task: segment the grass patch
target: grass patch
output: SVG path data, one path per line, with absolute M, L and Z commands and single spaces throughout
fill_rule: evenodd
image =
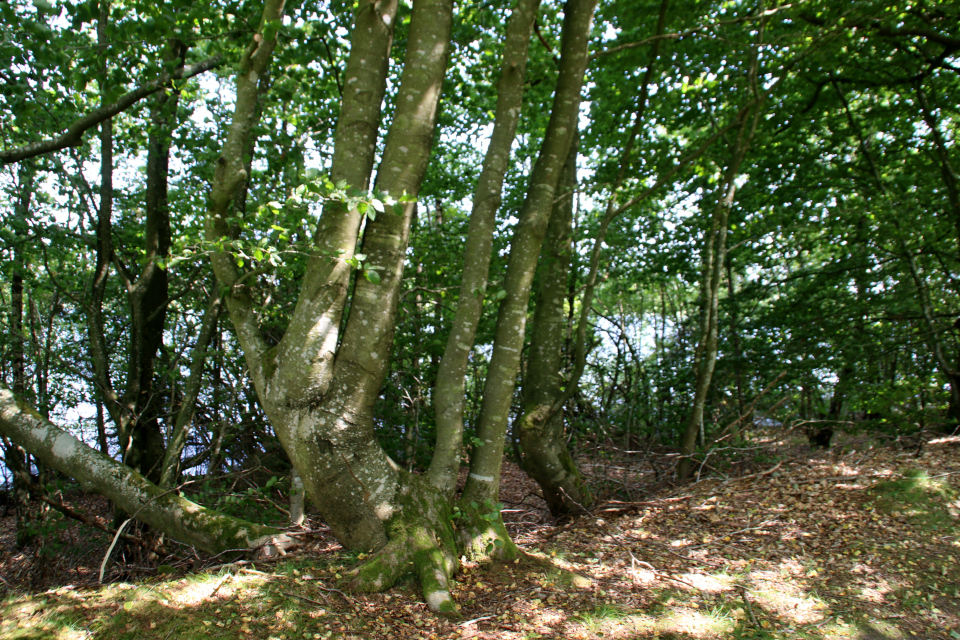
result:
M 900 479 L 880 482 L 870 490 L 877 508 L 896 517 L 904 517 L 930 531 L 942 531 L 956 528 L 958 512 L 957 493 L 944 478 L 931 478 L 924 469 L 908 469 Z
M 62 610 L 58 607 L 49 607 L 46 598 L 32 598 L 0 605 L 0 636 L 6 640 L 79 640 L 92 637 L 90 633 L 85 629 L 81 618 L 71 612 Z

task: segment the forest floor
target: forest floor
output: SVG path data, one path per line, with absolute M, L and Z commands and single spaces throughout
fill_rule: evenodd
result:
M 671 486 L 665 479 L 672 459 L 647 452 L 637 458 L 593 458 L 588 468 L 607 499 L 589 516 L 564 524 L 553 523 L 538 504 L 536 489 L 513 464 L 506 467 L 503 501 L 512 532 L 526 556 L 515 563 L 490 567 L 466 566 L 456 582 L 455 598 L 461 606 L 462 620 L 445 620 L 427 612 L 411 579 L 385 594 L 355 595 L 338 591 L 338 581 L 356 562 L 319 527 L 304 537 L 303 549 L 276 562 L 212 567 L 186 557 L 158 568 L 113 565 L 104 586 L 95 583 L 108 538 L 99 532 L 70 525 L 39 551 L 14 552 L 11 517 L 0 520 L 0 638 L 24 640 L 90 638 L 117 640 L 234 639 L 279 640 L 376 637 L 380 640 L 467 638 L 507 640 L 542 638 L 641 638 L 646 639 L 741 638 L 960 639 L 960 437 L 929 439 L 920 450 L 847 438 L 827 453 L 768 439 L 749 452 L 755 465 L 740 477 L 713 476 L 685 486 Z

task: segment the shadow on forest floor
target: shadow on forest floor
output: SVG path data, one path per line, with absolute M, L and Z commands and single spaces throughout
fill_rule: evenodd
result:
M 12 639 L 107 638 L 111 640 L 241 638 L 272 640 L 344 638 L 473 638 L 496 639 L 571 638 L 739 638 L 960 639 L 960 437 L 929 441 L 919 457 L 900 449 L 861 442 L 838 447 L 830 452 L 795 456 L 750 476 L 726 480 L 708 479 L 679 488 L 666 487 L 638 502 L 606 502 L 590 517 L 556 528 L 529 504 L 532 487 L 513 466 L 504 487 L 513 532 L 529 558 L 510 565 L 487 568 L 467 566 L 457 581 L 455 594 L 464 622 L 445 621 L 427 612 L 412 581 L 385 594 L 354 596 L 336 591 L 338 578 L 357 561 L 322 535 L 313 535 L 300 553 L 273 564 L 233 565 L 187 574 L 148 577 L 96 587 L 90 583 L 90 569 L 102 559 L 102 546 L 84 531 L 60 554 L 61 580 L 76 583 L 28 593 L 23 565 L 7 550 L 1 566 L 0 637 Z M 604 467 L 630 472 L 626 462 Z M 6 544 L 11 523 L 5 519 L 3 535 Z

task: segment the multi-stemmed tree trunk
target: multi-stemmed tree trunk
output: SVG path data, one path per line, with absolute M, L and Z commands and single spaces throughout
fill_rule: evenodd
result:
M 740 168 L 751 147 L 762 110 L 765 95 L 776 82 L 762 89 L 759 80 L 759 51 L 764 42 L 766 18 L 762 17 L 750 50 L 746 83 L 753 101 L 737 115 L 735 139 L 728 141 L 729 152 L 710 219 L 701 256 L 700 323 L 693 365 L 695 377 L 695 388 L 689 417 L 680 444 L 680 459 L 677 469 L 678 477 L 682 480 L 689 479 L 695 467 L 694 456 L 698 436 L 703 433 L 704 410 L 717 358 L 719 323 L 719 293 L 726 260 L 726 244 L 729 214 L 735 200 Z
M 417 195 L 429 160 L 451 35 L 452 4 L 451 0 L 418 0 L 414 5 L 394 119 L 387 136 L 373 192 L 401 199 L 398 215 L 387 212 L 367 221 L 361 243 L 367 277 L 355 278 L 348 322 L 339 336 L 354 254 L 363 218 L 358 210 L 333 203 L 324 208 L 314 239 L 314 254 L 306 273 L 296 309 L 280 342 L 271 348 L 257 326 L 255 291 L 227 251 L 214 256 L 215 273 L 228 290 L 225 299 L 263 408 L 303 480 L 304 487 L 340 542 L 349 548 L 378 552 L 353 578 L 358 589 L 388 588 L 413 562 L 431 608 L 444 611 L 454 610 L 447 583 L 456 563 L 447 503 L 392 462 L 377 442 L 372 413 L 389 360 L 406 250 Z M 366 192 L 372 166 L 397 4 L 364 2 L 358 10 L 331 170 L 332 180 Z M 248 49 L 238 74 L 234 117 L 218 164 L 210 204 L 208 237 L 215 241 L 228 236 L 226 216 L 238 187 L 247 179 L 242 156 L 254 118 L 257 81 L 266 74 L 274 42 L 259 38 Z M 283 1 L 267 0 L 262 26 L 282 17 Z
M 680 479 L 688 479 L 694 471 L 695 465 L 693 458 L 696 448 L 697 439 L 703 428 L 704 408 L 713 377 L 718 352 L 719 295 L 726 254 L 726 242 L 729 214 L 735 199 L 740 167 L 749 149 L 757 124 L 760 107 L 759 100 L 751 109 L 753 117 L 742 116 L 735 140 L 731 143 L 730 154 L 721 183 L 721 189 L 711 215 L 701 259 L 700 320 L 698 339 L 693 365 L 696 383 L 691 411 L 681 442 L 680 452 L 681 456 L 677 472 Z M 751 73 L 756 74 L 755 61 Z
M 574 142 L 564 167 L 540 258 L 538 288 L 523 393 L 524 411 L 514 427 L 522 450 L 522 464 L 525 471 L 538 482 L 551 513 L 556 516 L 584 511 L 591 506 L 592 494 L 567 447 L 564 431 L 564 414 L 562 406 L 558 411 L 550 411 L 563 392 L 561 376 L 564 368 L 564 351 L 566 315 L 564 305 L 568 290 L 569 267 L 572 248 L 572 224 L 577 178 L 578 145 Z M 550 414 L 544 419 L 541 414 L 545 409 Z
M 279 343 L 270 344 L 258 325 L 257 272 L 242 273 L 228 248 L 232 239 L 228 218 L 250 175 L 244 158 L 257 117 L 256 100 L 276 43 L 275 26 L 283 17 L 283 0 L 267 0 L 258 31 L 238 65 L 235 112 L 217 165 L 208 210 L 207 237 L 219 250 L 211 259 L 261 404 L 310 496 L 340 542 L 350 549 L 377 552 L 352 575 L 352 587 L 363 590 L 385 589 L 412 566 L 419 576 L 429 606 L 436 611 L 454 611 L 447 583 L 456 566 L 458 546 L 452 523 L 452 498 L 463 427 L 445 434 L 429 474 L 420 478 L 398 468 L 379 445 L 374 430 L 373 409 L 389 360 L 408 238 L 417 195 L 429 160 L 451 36 L 452 0 L 415 0 L 408 37 L 406 61 L 373 192 L 399 199 L 396 214 L 386 211 L 365 223 L 358 208 L 328 201 L 319 220 L 298 303 Z M 557 182 L 576 125 L 591 22 L 596 0 L 567 0 L 561 66 L 553 112 L 514 241 L 488 387 L 479 433 L 487 441 L 473 457 L 459 539 L 469 554 L 486 555 L 486 542 L 510 543 L 497 512 L 491 517 L 485 504 L 496 500 L 504 437 L 531 282 L 556 191 Z M 203 509 L 153 485 L 135 471 L 92 451 L 3 392 L 0 396 L 0 429 L 54 466 L 102 492 L 148 524 L 206 550 L 284 546 L 290 541 L 265 528 L 233 520 Z M 397 3 L 365 0 L 357 10 L 330 178 L 366 192 L 373 164 Z M 537 3 L 521 1 L 511 22 L 512 59 L 504 65 L 505 86 L 517 94 L 506 100 L 504 118 L 517 118 L 525 52 L 515 50 L 528 35 Z M 494 154 L 485 196 L 497 201 L 505 159 Z M 495 147 L 501 155 L 507 153 L 515 124 L 500 129 L 506 142 Z M 363 274 L 351 277 L 357 243 L 364 257 Z M 342 321 L 351 282 L 353 286 L 349 317 Z
M 501 467 L 509 416 L 525 333 L 530 294 L 542 245 L 553 209 L 562 170 L 567 160 L 578 122 L 582 83 L 588 59 L 590 31 L 597 0 L 568 0 L 565 5 L 558 78 L 551 115 L 537 161 L 531 174 L 526 197 L 511 242 L 507 270 L 503 284 L 505 296 L 499 308 L 493 350 L 485 384 L 477 432 L 481 444 L 472 454 L 469 474 L 459 506 L 465 515 L 458 530 L 466 553 L 471 556 L 487 556 L 493 548 L 506 557 L 517 552 L 503 526 L 498 507 Z

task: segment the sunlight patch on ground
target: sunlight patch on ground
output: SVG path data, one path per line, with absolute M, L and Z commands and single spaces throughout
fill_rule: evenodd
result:
M 212 598 L 221 598 L 230 597 L 244 590 L 261 586 L 267 582 L 267 578 L 263 576 L 239 574 L 232 574 L 220 575 L 211 573 L 184 579 L 166 586 L 169 604 L 180 607 L 189 607 L 196 606 Z
M 774 572 L 758 571 L 750 574 L 749 581 L 752 587 L 747 595 L 765 611 L 771 613 L 784 620 L 800 625 L 813 623 L 823 620 L 829 611 L 821 599 L 810 593 L 810 591 L 788 578 L 777 576 Z
M 700 573 L 682 573 L 677 576 L 698 591 L 708 593 L 714 594 L 731 590 L 734 580 L 731 576 L 723 575 L 712 575 Z M 681 589 L 688 589 L 691 587 L 682 583 L 678 583 L 677 587 Z
M 93 638 L 93 634 L 76 624 L 72 611 L 74 605 L 49 606 L 47 596 L 54 592 L 47 592 L 7 606 L 0 604 L 0 636 L 6 640 L 35 640 L 39 638 L 54 640 L 85 640 Z
M 712 616 L 696 610 L 682 609 L 673 611 L 661 619 L 659 625 L 661 633 L 685 633 L 697 638 L 713 638 L 728 634 L 734 629 L 735 623 L 730 617 Z

